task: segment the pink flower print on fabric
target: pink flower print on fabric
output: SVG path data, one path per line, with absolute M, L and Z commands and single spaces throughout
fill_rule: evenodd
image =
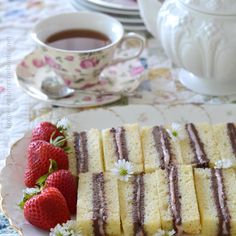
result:
M 45 56 L 45 63 L 55 69 L 60 69 L 61 68 L 60 64 L 56 63 L 51 57 Z
M 43 60 L 39 59 L 34 59 L 33 58 L 32 63 L 34 66 L 34 67 L 39 68 L 43 67 L 45 64 Z
M 94 58 L 89 58 L 91 59 L 86 59 L 82 61 L 81 62 L 80 64 L 81 68 L 86 69 L 92 68 L 98 65 L 99 62 L 100 61 Z
M 0 93 L 3 93 L 5 91 L 5 87 L 1 86 L 0 87 Z
M 132 68 L 132 69 L 130 73 L 131 76 L 135 76 L 140 74 L 144 71 L 144 67 L 140 66 Z

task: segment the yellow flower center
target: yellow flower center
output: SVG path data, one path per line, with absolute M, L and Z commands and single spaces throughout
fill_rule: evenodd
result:
M 121 176 L 126 176 L 128 173 L 127 169 L 121 168 L 119 172 Z

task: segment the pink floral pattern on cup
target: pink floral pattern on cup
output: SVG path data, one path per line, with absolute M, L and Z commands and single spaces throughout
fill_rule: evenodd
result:
M 90 59 L 85 59 L 81 61 L 80 65 L 82 69 L 87 69 L 95 67 L 99 64 L 99 60 L 98 60 L 95 58 L 88 58 Z
M 55 62 L 51 57 L 45 56 L 44 59 L 45 59 L 45 63 L 51 67 L 55 69 L 60 69 L 61 67 L 61 65 Z
M 36 68 L 40 68 L 44 66 L 45 64 L 43 60 L 39 59 L 34 59 L 33 58 L 32 63 Z
M 28 68 L 28 67 L 27 63 L 23 60 L 20 64 L 22 68 L 23 67 L 24 68 Z
M 65 60 L 70 61 L 74 61 L 74 56 L 70 55 L 69 55 L 65 57 Z

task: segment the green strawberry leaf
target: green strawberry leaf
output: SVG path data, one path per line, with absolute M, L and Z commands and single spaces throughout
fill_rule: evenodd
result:
M 54 160 L 50 159 L 50 164 L 49 168 L 48 173 L 42 176 L 36 181 L 36 185 L 40 187 L 41 188 L 43 188 L 45 184 L 47 178 L 50 174 L 54 172 L 58 169 L 57 162 Z
M 53 141 L 52 139 L 52 144 L 57 147 L 63 147 L 66 141 L 66 138 L 63 136 L 60 136 L 56 137 Z
M 58 147 L 63 147 L 65 144 L 67 140 L 68 139 L 63 136 L 59 136 L 54 139 L 55 132 L 53 132 L 50 138 L 50 143 L 55 146 Z
M 49 173 L 50 174 L 56 171 L 57 169 L 58 171 L 58 166 L 56 161 L 51 159 L 50 160 Z
M 23 209 L 26 202 L 31 198 L 36 195 L 40 193 L 41 191 L 40 189 L 36 187 L 37 188 L 27 188 L 23 190 L 23 199 L 19 202 L 18 206 L 22 209 Z
M 68 146 L 62 149 L 68 154 L 72 153 L 72 151 L 71 147 Z
M 36 185 L 40 187 L 41 189 L 43 187 L 45 183 L 47 178 L 49 175 L 49 173 L 46 174 L 42 176 L 36 181 Z

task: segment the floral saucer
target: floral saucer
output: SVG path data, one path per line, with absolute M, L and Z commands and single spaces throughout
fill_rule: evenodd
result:
M 138 87 L 143 77 L 144 69 L 138 59 L 136 60 L 114 66 L 111 66 L 104 70 L 102 74 L 102 79 L 97 84 L 85 87 L 81 93 L 81 90 L 75 92 L 73 96 L 67 98 L 57 99 L 51 99 L 41 91 L 42 80 L 55 78 L 57 75 L 48 67 L 43 58 L 40 50 L 38 48 L 27 56 L 16 66 L 16 79 L 18 84 L 26 93 L 35 98 L 52 104 L 58 106 L 76 108 L 99 106 L 114 102 L 120 99 L 123 92 L 131 91 L 130 89 Z M 93 93 L 93 91 L 104 91 L 101 94 Z

